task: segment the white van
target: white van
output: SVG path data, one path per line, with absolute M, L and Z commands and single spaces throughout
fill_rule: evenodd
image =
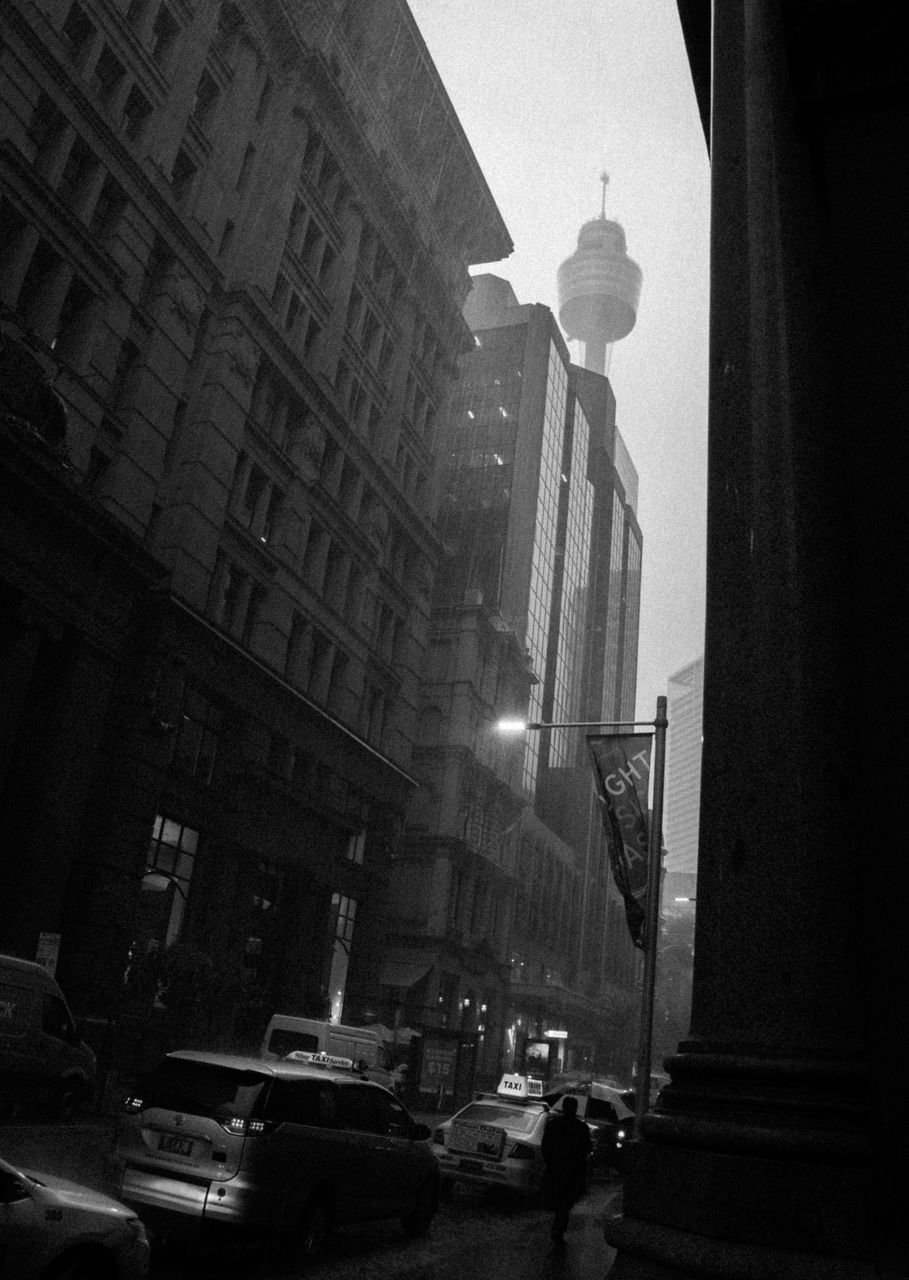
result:
M 392 1088 L 392 1076 L 387 1067 L 384 1044 L 377 1031 L 291 1015 L 276 1014 L 271 1019 L 267 1027 L 260 1052 L 261 1057 L 271 1061 L 285 1059 L 290 1052 L 301 1051 L 327 1054 L 349 1059 L 367 1077 L 387 1087 Z
M 85 1043 L 59 986 L 43 965 L 10 956 L 0 954 L 0 1109 L 14 1108 L 20 1104 L 50 1103 L 58 1115 L 69 1116 L 91 1093 L 95 1081 L 97 1066 L 94 1053 Z

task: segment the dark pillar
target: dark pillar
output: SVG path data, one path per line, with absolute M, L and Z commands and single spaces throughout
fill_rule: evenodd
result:
M 851 213 L 873 238 L 878 201 L 887 206 L 886 147 L 879 146 L 877 181 L 866 187 L 844 172 L 846 189 L 831 190 L 834 152 L 841 140 L 832 110 L 810 94 L 832 87 L 822 74 L 798 79 L 806 69 L 830 71 L 823 29 L 802 14 L 786 33 L 777 0 L 720 0 L 713 11 L 711 369 L 703 772 L 691 1036 L 666 1063 L 672 1079 L 630 1151 L 622 1217 L 607 1224 L 607 1237 L 618 1249 L 611 1280 L 669 1280 L 676 1277 L 830 1280 L 900 1274 L 885 1268 L 869 1169 L 868 1010 L 873 984 L 893 974 L 874 973 L 871 913 L 885 929 L 887 885 L 875 876 L 897 852 L 872 817 L 879 803 L 862 723 L 881 723 L 880 709 L 867 702 L 870 636 L 855 619 L 856 606 L 866 602 L 855 572 L 868 566 L 875 512 L 857 508 L 863 453 L 890 439 L 880 426 L 895 398 L 861 386 L 869 273 L 849 260 Z M 877 354 L 865 367 L 883 382 L 898 366 L 897 343 L 892 367 Z M 905 334 L 905 295 L 892 313 Z M 882 636 L 893 635 L 893 621 L 883 616 Z M 872 260 L 887 252 L 873 243 Z

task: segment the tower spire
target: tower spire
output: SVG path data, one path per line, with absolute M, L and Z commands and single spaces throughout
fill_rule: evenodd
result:
M 606 187 L 609 181 L 609 172 L 603 171 L 600 176 L 600 180 L 602 185 L 602 195 L 600 219 L 605 220 Z

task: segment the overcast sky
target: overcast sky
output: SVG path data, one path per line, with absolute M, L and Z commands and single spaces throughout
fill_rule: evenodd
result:
M 708 164 L 674 0 L 472 0 L 409 0 L 411 9 L 514 242 L 514 253 L 502 262 L 473 268 L 498 273 L 511 282 L 520 303 L 545 303 L 558 315 L 556 268 L 576 248 L 579 226 L 600 213 L 600 172 L 609 172 L 605 212 L 625 227 L 629 255 L 642 266 L 643 284 L 636 328 L 614 348 L 609 374 L 617 400 L 617 421 L 640 477 L 639 515 L 644 545 L 637 715 L 651 719 L 670 675 L 703 653 L 707 379 Z

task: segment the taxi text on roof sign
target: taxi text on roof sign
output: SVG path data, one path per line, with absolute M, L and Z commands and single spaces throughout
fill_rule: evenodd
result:
M 353 1059 L 332 1055 L 322 1052 L 315 1052 L 296 1050 L 286 1054 L 286 1061 L 305 1063 L 311 1065 L 347 1069 L 353 1069 Z
M 498 1095 L 515 1099 L 522 1099 L 541 1098 L 543 1093 L 543 1083 L 541 1079 L 518 1074 L 506 1074 L 502 1076 L 496 1091 Z

